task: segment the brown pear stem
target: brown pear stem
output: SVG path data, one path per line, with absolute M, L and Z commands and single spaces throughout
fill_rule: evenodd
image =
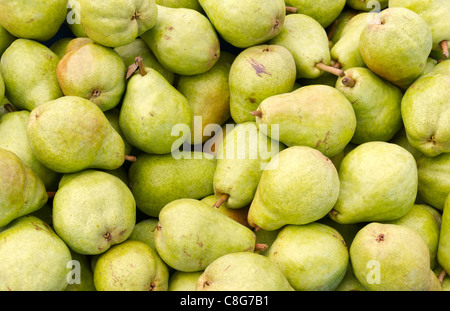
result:
M 288 6 L 286 6 L 286 11 L 290 13 L 297 13 L 297 11 L 298 11 L 296 7 Z
M 215 203 L 213 206 L 217 208 L 219 208 L 222 204 L 228 200 L 229 196 L 228 194 L 222 194 L 219 198 Z
M 355 80 L 350 77 L 344 77 L 341 82 L 342 82 L 342 84 L 348 87 L 353 88 L 355 86 L 356 82 Z
M 323 71 L 328 72 L 335 75 L 339 77 L 343 77 L 345 75 L 343 70 L 341 70 L 341 69 L 326 65 L 322 63 L 317 63 L 315 67 Z
M 438 277 L 438 279 L 442 286 L 442 284 L 444 279 L 447 274 L 445 270 L 446 269 L 442 269 L 439 274 Z
M 15 109 L 11 104 L 7 103 L 4 105 L 4 106 L 6 110 L 10 112 L 14 112 L 16 111 Z
M 136 156 L 126 155 L 125 156 L 125 160 L 130 162 L 134 162 L 133 163 L 137 161 L 137 157 Z
M 147 73 L 143 64 L 143 58 L 141 56 L 137 56 L 139 57 L 136 57 L 135 62 L 137 63 L 141 76 L 145 76 Z
M 48 198 L 54 198 L 54 197 L 56 194 L 56 192 L 52 192 L 48 191 L 47 194 Z
M 336 61 L 332 64 L 332 67 L 339 69 L 343 68 L 342 67 L 340 63 Z
M 267 249 L 268 245 L 266 244 L 256 243 L 255 246 L 255 250 L 258 251 L 265 251 Z
M 442 40 L 444 41 L 441 41 L 440 45 L 442 49 L 444 57 L 444 58 L 448 58 L 449 56 L 448 41 L 446 40 Z
M 255 110 L 257 111 L 252 111 L 251 114 L 252 116 L 259 117 L 261 118 L 262 116 L 262 112 L 259 110 Z
M 337 28 L 339 21 L 337 18 L 332 24 L 328 33 L 328 38 L 330 41 L 335 32 Z

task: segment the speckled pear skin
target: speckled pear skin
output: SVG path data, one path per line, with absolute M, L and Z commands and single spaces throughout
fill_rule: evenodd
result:
M 437 261 L 440 266 L 446 271 L 450 271 L 450 250 L 449 252 L 450 246 L 449 240 L 450 228 L 450 192 L 446 198 L 442 212 L 442 221 L 439 236 L 439 242 L 437 252 Z
M 72 96 L 65 96 L 46 103 L 36 108 L 31 112 L 28 123 L 27 134 L 31 149 L 36 158 L 44 165 L 55 172 L 64 173 L 71 173 L 89 168 L 108 169 L 115 169 L 121 166 L 125 161 L 124 142 L 120 135 L 114 130 L 101 110 L 97 105 L 84 98 Z
M 196 287 L 196 284 L 199 278 L 203 273 L 203 271 L 189 272 L 176 271 L 171 274 L 169 281 L 169 285 L 168 290 L 171 291 L 195 291 Z
M 217 31 L 225 41 L 238 48 L 246 48 L 255 45 L 261 44 L 273 38 L 279 33 L 283 26 L 286 14 L 285 3 L 283 0 L 264 0 L 257 3 L 244 1 L 222 1 L 219 3 L 213 0 L 199 0 L 200 4 L 211 21 Z
M 333 228 L 323 224 L 314 222 L 304 225 L 288 225 L 282 228 L 268 251 L 266 256 L 281 269 L 291 285 L 298 291 L 326 291 L 335 290 L 344 277 L 346 273 L 349 262 L 349 253 L 343 238 L 338 231 Z
M 0 227 L 5 226 L 15 219 L 33 212 L 43 207 L 47 202 L 48 198 L 45 186 L 40 177 L 25 164 L 17 155 L 10 151 L 4 149 L 0 149 L 0 184 L 2 190 L 0 196 Z
M 146 67 L 144 76 L 138 71 L 128 80 L 127 87 L 121 106 L 119 120 L 119 124 L 124 136 L 129 143 L 143 152 L 155 154 L 167 154 L 179 148 L 189 133 L 183 131 L 172 134 L 175 126 L 182 125 L 189 128 L 191 124 L 192 114 L 189 104 L 186 98 L 158 72 L 154 68 Z
M 55 231 L 73 251 L 87 255 L 95 255 L 103 253 L 113 245 L 123 242 L 128 238 L 134 227 L 136 219 L 136 209 L 134 197 L 126 184 L 117 177 L 102 171 L 92 170 L 85 170 L 77 173 L 65 174 L 60 181 L 58 190 L 53 198 L 53 226 Z
M 67 276 L 71 269 L 66 267 L 72 259 L 72 257 L 69 249 L 59 236 L 51 229 L 49 225 L 38 218 L 34 216 L 22 216 L 0 230 L 0 268 L 2 281 L 0 287 L 1 291 L 59 291 L 64 290 L 67 286 Z
M 17 38 L 10 34 L 4 27 L 0 25 L 0 56 L 2 55 L 5 50 L 9 47 L 11 43 L 15 41 Z
M 121 101 L 126 88 L 126 75 L 127 69 L 120 55 L 112 49 L 93 42 L 89 42 L 65 54 L 58 63 L 57 72 L 58 81 L 65 96 L 76 96 L 86 98 L 99 106 L 102 111 L 107 111 L 116 107 Z
M 333 209 L 329 214 L 332 219 L 342 224 L 377 221 L 388 221 L 402 217 L 411 209 L 416 199 L 418 183 L 418 174 L 415 159 L 407 150 L 395 144 L 384 142 L 370 142 L 359 145 L 345 156 L 341 163 L 339 171 L 340 187 L 339 197 Z
M 180 159 L 176 158 L 171 154 L 164 155 L 144 154 L 139 155 L 136 162 L 132 164 L 129 170 L 129 175 L 130 187 L 136 200 L 137 206 L 141 211 L 150 216 L 154 217 L 158 217 L 161 210 L 165 205 L 174 200 L 184 198 L 201 199 L 214 193 L 213 186 L 213 178 L 216 167 L 216 159 L 208 157 L 204 153 L 183 151 Z M 180 174 L 183 174 L 183 178 L 180 178 Z
M 381 78 L 365 67 L 355 67 L 346 70 L 344 76 L 337 79 L 335 87 L 351 102 L 357 119 L 356 129 L 351 141 L 352 143 L 359 144 L 371 141 L 388 141 L 402 128 L 403 124 L 401 109 L 401 105 L 403 94 L 399 87 Z M 347 79 L 351 79 L 356 83 L 352 86 L 344 84 Z
M 124 2 L 120 0 L 102 0 L 96 1 L 84 0 L 80 0 L 80 19 L 81 25 L 88 37 L 100 44 L 109 47 L 116 47 L 126 45 L 132 42 L 143 33 L 155 26 L 158 15 L 158 8 L 154 0 L 133 0 Z
M 162 65 L 169 70 L 175 73 L 183 75 L 191 75 L 203 73 L 211 69 L 220 57 L 220 42 L 217 34 L 214 28 L 206 16 L 196 10 L 184 8 L 171 8 L 162 6 L 158 6 L 158 18 L 155 26 L 141 35 L 141 37 L 147 44 L 155 56 Z
M 378 75 L 405 90 L 422 74 L 433 44 L 432 39 L 432 34 L 426 22 L 417 13 L 405 8 L 388 8 L 380 12 L 376 22 L 370 24 L 363 30 L 361 34 L 359 47 L 362 58 L 367 67 Z
M 355 10 L 351 8 L 344 8 L 337 18 L 337 22 L 334 22 L 338 24 L 334 27 L 334 31 L 331 36 L 330 38 L 331 44 L 330 48 L 340 39 L 342 32 L 346 25 L 352 18 L 362 12 L 358 11 L 360 10 Z M 334 26 L 329 26 L 332 27 Z
M 374 3 L 369 0 L 347 0 L 346 4 L 350 7 L 356 10 L 363 11 L 368 11 L 385 9 L 388 6 L 389 0 L 381 0 Z
M 198 1 L 199 0 L 156 0 L 156 3 L 163 6 L 175 8 L 187 8 L 196 10 L 200 12 L 204 11 L 203 10 L 201 6 Z
M 318 150 L 305 146 L 294 146 L 283 150 L 273 157 L 261 176 L 255 196 L 250 206 L 248 217 L 248 221 L 251 226 L 267 230 L 276 230 L 288 224 L 300 225 L 315 221 L 325 216 L 332 209 L 338 198 L 339 192 L 339 177 L 333 163 Z
M 346 1 L 342 0 L 321 0 L 317 1 L 299 0 L 285 0 L 287 6 L 292 6 L 297 8 L 297 13 L 308 15 L 318 21 L 321 25 L 324 28 L 328 27 L 339 15 L 345 7 Z
M 1 61 L 1 73 L 4 80 L 6 89 L 5 94 L 9 101 L 13 104 L 16 109 L 31 110 L 40 105 L 48 101 L 56 99 L 63 96 L 56 74 L 57 65 L 60 59 L 54 52 L 42 44 L 33 40 L 23 39 L 16 39 L 3 54 Z
M 230 101 L 230 110 L 231 116 L 236 123 L 242 123 L 255 120 L 251 112 L 257 109 L 260 103 L 266 98 L 275 95 L 292 91 L 296 78 L 296 72 L 295 61 L 292 55 L 287 48 L 279 45 L 267 44 L 249 47 L 238 54 L 231 66 L 229 77 Z
M 58 32 L 66 17 L 67 7 L 67 0 L 32 1 L 2 0 L 0 3 L 0 22 L 5 29 L 15 37 L 29 39 L 43 42 L 52 38 Z
M 254 252 L 256 245 L 256 237 L 253 231 L 204 203 L 198 200 L 192 199 L 178 199 L 167 204 L 161 211 L 159 217 L 159 223 L 154 234 L 156 248 L 163 261 L 176 270 L 187 272 L 192 272 L 204 270 L 208 265 L 216 259 L 226 254 L 233 252 Z
M 417 291 L 440 290 L 440 283 L 436 282 L 437 278 L 430 266 L 430 260 L 428 247 L 422 237 L 414 230 L 405 226 L 372 222 L 367 225 L 358 232 L 350 248 L 350 257 L 355 275 L 364 287 L 372 291 Z
M 331 60 L 329 42 L 325 29 L 313 18 L 304 14 L 291 14 L 286 16 L 284 25 L 280 32 L 281 33 L 268 42 L 271 44 L 280 45 L 288 49 L 294 57 L 297 71 L 296 78 L 306 78 L 311 79 L 320 77 L 325 72 L 315 67 L 317 63 L 322 63 L 326 65 L 331 65 Z
M 238 252 L 236 253 L 230 253 L 220 257 L 210 264 L 204 271 L 197 281 L 195 291 L 294 291 L 293 287 L 291 286 L 281 270 L 265 256 L 256 253 L 246 252 Z

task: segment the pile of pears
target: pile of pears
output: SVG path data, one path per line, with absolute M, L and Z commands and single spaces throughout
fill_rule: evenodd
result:
M 450 0 L 393 0 L 377 1 L 347 0 L 138 0 L 81 0 L 19 1 L 0 0 L 0 291 L 450 291 L 450 65 L 448 47 L 450 40 Z

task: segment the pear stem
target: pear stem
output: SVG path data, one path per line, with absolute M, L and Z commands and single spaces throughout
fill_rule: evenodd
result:
M 438 276 L 438 278 L 442 286 L 442 284 L 444 279 L 447 274 L 445 270 L 446 269 L 442 269 Z
M 8 103 L 4 105 L 4 107 L 7 111 L 11 112 L 15 112 L 16 111 L 15 108 L 10 104 Z
M 136 57 L 135 62 L 137 63 L 141 76 L 145 76 L 147 73 L 143 64 L 143 60 L 141 56 L 137 56 L 139 57 Z
M 337 18 L 332 24 L 329 31 L 328 36 L 328 38 L 331 42 L 331 39 L 335 32 L 337 28 L 337 26 L 339 22 L 339 21 Z
M 286 6 L 286 11 L 290 13 L 297 13 L 297 11 L 298 11 L 296 7 L 288 6 Z
M 266 244 L 256 243 L 255 246 L 255 250 L 258 251 L 265 251 L 267 249 L 268 245 Z
M 446 40 L 442 40 L 444 41 L 441 41 L 440 45 L 442 49 L 444 57 L 444 58 L 448 58 L 449 56 L 448 41 Z
M 136 156 L 126 155 L 125 156 L 125 160 L 130 161 L 128 162 L 133 162 L 133 163 L 137 161 L 137 157 Z
M 341 69 L 326 65 L 322 63 L 317 63 L 315 67 L 326 72 L 328 72 L 335 75 L 339 77 L 343 77 L 345 75 L 343 70 L 341 70 Z
M 343 78 L 341 82 L 342 82 L 342 84 L 348 87 L 353 88 L 355 86 L 356 82 L 355 80 L 350 77 L 346 77 L 344 78 Z
M 48 199 L 49 198 L 54 198 L 54 197 L 56 193 L 57 192 L 47 192 Z
M 229 196 L 228 194 L 222 194 L 219 198 L 215 203 L 213 206 L 217 208 L 219 208 L 222 204 L 228 200 Z
M 252 111 L 251 114 L 253 116 L 261 118 L 262 116 L 262 112 L 259 110 L 255 110 L 257 111 Z

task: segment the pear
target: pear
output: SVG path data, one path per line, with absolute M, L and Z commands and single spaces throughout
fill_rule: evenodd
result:
M 237 252 L 223 255 L 215 260 L 205 269 L 203 273 L 197 281 L 196 286 L 196 291 L 295 291 L 281 270 L 265 256 L 259 254 L 248 252 Z
M 51 44 L 50 48 L 59 58 L 60 59 L 65 55 L 67 46 L 74 38 L 70 37 L 65 37 L 60 39 L 59 39 L 52 44 Z
M 208 133 L 211 125 L 221 125 L 230 118 L 230 97 L 229 76 L 231 65 L 236 57 L 232 54 L 224 51 L 220 53 L 220 57 L 216 64 L 207 72 L 195 75 L 183 75 L 178 77 L 177 86 L 177 90 L 186 97 L 189 103 L 192 113 L 191 131 L 190 142 L 192 145 L 201 144 L 207 141 L 211 137 L 211 133 Z
M 41 105 L 31 111 L 27 128 L 27 135 L 33 155 L 44 165 L 55 172 L 64 173 L 70 173 L 89 168 L 106 169 L 115 169 L 121 166 L 125 162 L 124 145 L 123 140 L 110 124 L 100 108 L 92 102 L 84 98 L 73 96 L 65 96 Z
M 425 291 L 430 290 L 436 286 L 437 277 L 431 269 L 430 264 L 429 250 L 421 235 L 414 230 L 406 226 L 391 224 L 383 224 L 375 222 L 371 222 L 358 232 L 350 248 L 350 258 L 355 275 L 364 287 L 371 291 Z
M 149 67 L 153 68 L 159 72 L 170 84 L 173 84 L 175 80 L 175 74 L 167 69 L 161 65 L 152 52 L 148 46 L 142 38 L 138 38 L 130 43 L 126 45 L 114 48 L 114 49 L 122 58 L 127 68 L 136 63 L 136 58 L 140 56 L 144 67 Z
M 154 242 L 154 232 L 158 223 L 158 218 L 154 217 L 149 217 L 151 218 L 146 218 L 136 223 L 128 239 L 129 240 L 141 241 L 149 245 L 152 249 L 156 251 L 156 248 Z
M 269 231 L 278 229 L 287 224 L 298 225 L 310 223 L 322 218 L 332 209 L 339 196 L 339 176 L 332 162 L 318 150 L 305 146 L 294 146 L 283 150 L 273 157 L 262 174 L 253 200 L 250 206 L 248 217 L 249 224 L 254 227 Z
M 337 222 L 343 224 L 348 224 L 360 222 L 383 221 L 393 220 L 404 216 L 412 207 L 416 199 L 418 183 L 418 174 L 415 159 L 407 150 L 395 144 L 384 142 L 374 141 L 359 145 L 345 156 L 341 163 L 339 171 L 340 191 L 338 200 L 330 213 L 330 217 Z
M 443 212 L 445 202 L 447 195 L 450 191 L 450 153 L 444 153 L 435 157 L 421 156 L 417 158 L 418 178 L 418 197 L 425 203 Z
M 203 10 L 201 6 L 198 1 L 199 0 L 155 0 L 158 5 L 175 8 L 187 8 L 196 10 L 200 12 L 204 11 Z
M 51 50 L 42 44 L 32 40 L 22 39 L 16 39 L 3 54 L 0 67 L 2 76 L 4 80 L 6 89 L 5 92 L 7 98 L 9 99 L 16 109 L 23 110 L 31 110 L 44 103 L 58 98 L 63 96 L 56 74 L 56 69 L 60 58 Z
M 308 85 L 291 92 L 272 96 L 265 99 L 253 114 L 257 123 L 264 134 L 277 140 L 289 147 L 300 145 L 317 149 L 328 157 L 333 157 L 342 152 L 345 146 L 351 141 L 357 125 L 355 111 L 347 98 L 335 88 L 325 85 Z M 272 136 L 278 134 L 278 138 Z
M 296 70 L 294 58 L 288 49 L 280 45 L 265 44 L 249 47 L 238 54 L 231 67 L 229 75 L 230 104 L 230 110 L 231 116 L 236 123 L 242 123 L 255 120 L 250 113 L 254 110 L 256 110 L 260 103 L 266 98 L 277 94 L 281 94 L 292 91 L 296 78 Z
M 49 225 L 38 218 L 34 216 L 21 216 L 0 230 L 0 272 L 1 277 L 0 288 L 1 291 L 63 291 L 67 286 L 67 276 L 70 271 L 67 267 L 72 258 L 69 249 L 59 236 L 51 229 Z
M 105 115 L 110 124 L 114 129 L 121 137 L 124 143 L 125 148 L 125 154 L 131 154 L 133 150 L 133 146 L 127 141 L 120 126 L 120 107 L 116 107 L 104 112 L 104 116 Z
M 389 1 L 390 0 L 381 0 L 374 2 L 370 0 L 347 0 L 346 3 L 350 8 L 361 11 L 370 11 L 375 10 L 379 11 L 384 9 L 388 7 Z
M 85 37 L 87 38 L 88 36 L 83 28 L 81 24 L 81 19 L 80 17 L 81 9 L 79 0 L 68 0 L 67 5 L 67 14 L 66 23 L 71 32 L 73 33 L 75 37 L 81 38 Z
M 217 34 L 214 28 L 206 16 L 196 10 L 185 8 L 171 8 L 158 5 L 158 17 L 155 26 L 141 35 L 141 37 L 147 44 L 159 62 L 167 69 L 177 74 L 184 75 L 193 75 L 202 73 L 211 69 L 218 60 L 220 56 L 220 42 Z
M 4 149 L 0 149 L 0 184 L 2 189 L 0 197 L 0 228 L 8 224 L 15 219 L 33 212 L 43 207 L 47 202 L 48 198 L 45 186 L 40 177 L 36 174 L 17 156 L 12 152 Z
M 212 0 L 199 0 L 200 4 L 216 30 L 225 41 L 235 47 L 244 49 L 256 45 L 260 45 L 278 35 L 283 26 L 286 15 L 286 6 L 285 1 L 281 0 L 245 1 L 223 1 L 219 2 Z
M 90 265 L 90 259 L 88 255 L 79 254 L 71 250 L 72 262 L 73 271 L 69 275 L 72 277 L 67 276 L 68 284 L 64 291 L 96 291 L 95 284 L 94 286 L 93 272 Z
M 347 24 L 352 18 L 362 12 L 358 11 L 360 10 L 356 10 L 346 7 L 345 6 L 343 10 L 342 11 L 329 27 L 327 28 L 328 32 L 328 36 L 330 43 L 331 47 L 338 42 L 344 29 Z
M 349 253 L 342 237 L 336 229 L 325 225 L 314 222 L 303 225 L 286 225 L 280 232 L 268 251 L 267 257 L 280 268 L 293 288 L 298 291 L 328 291 L 333 290 L 337 287 L 344 277 L 346 273 L 349 261 Z
M 215 195 L 226 197 L 227 208 L 234 209 L 238 209 L 250 205 L 254 197 L 262 173 L 273 156 L 286 147 L 277 141 L 269 138 L 259 129 L 255 122 L 246 122 L 239 124 L 227 134 L 218 149 L 217 164 L 213 181 Z
M 258 251 L 259 254 L 267 256 L 271 246 L 274 243 L 278 236 L 278 234 L 284 227 L 284 226 L 280 228 L 275 230 L 267 230 L 259 229 L 254 231 L 258 242 L 261 244 L 267 245 L 267 249 Z
M 120 111 L 119 124 L 125 138 L 130 144 L 144 152 L 158 154 L 166 154 L 178 149 L 186 139 L 189 133 L 173 133 L 176 125 L 184 125 L 189 128 L 191 124 L 192 114 L 188 100 L 156 70 L 147 66 L 142 74 L 138 72 L 133 75 L 128 82 Z
M 143 242 L 128 240 L 118 245 L 115 245 L 98 257 L 94 270 L 94 283 L 97 291 L 154 291 L 167 290 L 168 286 L 168 273 L 167 268 L 163 262 L 157 260 L 157 255 L 153 249 Z
M 408 89 L 403 96 L 401 104 L 401 109 L 403 121 L 408 139 L 412 146 L 427 156 L 432 157 L 436 156 L 442 153 L 450 153 L 450 104 L 448 100 L 450 93 L 450 66 L 445 64 L 449 62 L 441 62 L 434 67 L 429 73 L 418 78 Z
M 252 229 L 252 228 L 248 223 L 247 217 L 250 204 L 241 208 L 235 209 L 229 208 L 226 201 L 222 203 L 220 200 L 224 199 L 219 196 L 213 194 L 205 197 L 200 200 L 202 202 L 213 208 L 215 208 L 220 212 L 226 215 L 241 224 Z M 219 201 L 221 204 L 218 204 Z
M 34 40 L 43 42 L 48 40 L 55 36 L 66 17 L 66 12 L 67 0 L 32 1 L 18 1 L 2 0 L 0 3 L 0 23 L 5 29 L 15 37 Z
M 58 190 L 53 199 L 53 224 L 55 231 L 73 251 L 87 255 L 96 255 L 104 252 L 114 245 L 125 241 L 131 233 L 134 227 L 136 218 L 135 201 L 129 188 L 118 178 L 105 172 L 93 170 L 85 170 L 77 173 L 65 174 L 60 181 Z
M 79 0 L 80 8 L 80 19 L 81 25 L 89 38 L 98 43 L 107 47 L 116 47 L 126 45 L 132 42 L 138 37 L 148 30 L 155 26 L 158 15 L 158 8 L 154 0 L 134 0 L 124 2 L 120 0 L 100 0 L 96 1 L 84 0 Z
M 31 149 L 27 136 L 27 129 L 30 112 L 26 110 L 16 111 L 9 113 L 2 118 L 0 124 L 0 148 L 10 151 L 20 158 L 22 162 L 37 174 L 44 184 L 46 189 L 55 189 L 60 175 L 43 165 L 34 155 Z
M 227 216 L 199 201 L 200 200 L 185 198 L 172 201 L 163 207 L 159 215 L 159 223 L 154 234 L 156 248 L 163 261 L 176 270 L 187 272 L 193 272 L 203 270 L 214 260 L 226 254 L 234 252 L 252 252 L 260 246 L 256 243 L 256 237 L 252 230 L 244 226 Z
M 353 271 L 353 269 L 350 263 L 347 269 L 347 271 L 344 277 L 337 287 L 336 286 L 335 291 L 367 291 L 367 290 L 356 277 Z
M 10 34 L 4 27 L 0 25 L 0 57 L 2 56 L 4 52 L 17 38 Z
M 402 127 L 394 136 L 389 142 L 396 144 L 402 147 L 412 154 L 413 156 L 416 160 L 423 155 L 420 151 L 411 146 L 407 137 L 404 127 Z
M 317 64 L 331 65 L 331 60 L 328 37 L 324 28 L 320 25 L 318 21 L 307 15 L 297 13 L 286 16 L 284 25 L 280 32 L 276 37 L 269 41 L 270 44 L 276 45 L 280 45 L 288 49 L 294 57 L 297 71 L 296 78 L 306 78 L 311 79 L 320 77 L 325 72 L 316 67 Z
M 449 215 L 450 209 L 450 191 L 446 198 L 442 212 L 442 221 L 439 234 L 439 239 L 437 251 L 437 261 L 440 266 L 446 271 L 448 276 L 448 271 L 450 271 L 450 258 L 449 254 L 450 254 L 449 248 L 450 246 L 448 237 L 450 232 L 450 225 L 449 227 L 450 221 Z
M 320 219 L 316 222 L 330 227 L 333 228 L 338 231 L 341 236 L 342 236 L 346 246 L 347 246 L 348 249 L 351 245 L 356 234 L 367 224 L 366 222 L 362 222 L 349 224 L 342 224 L 332 220 L 328 215 Z
M 433 269 L 437 266 L 437 253 L 442 220 L 442 217 L 439 211 L 425 204 L 414 204 L 412 208 L 403 216 L 395 220 L 384 222 L 385 223 L 403 225 L 416 230 L 422 237 L 428 246 L 430 254 L 430 268 Z
M 204 153 L 193 151 L 195 152 L 181 151 L 180 158 L 175 157 L 171 154 L 162 155 L 142 154 L 138 156 L 136 162 L 131 165 L 129 172 L 130 188 L 136 200 L 137 208 L 147 215 L 153 217 L 158 217 L 161 210 L 165 205 L 174 200 L 182 198 L 190 198 L 199 200 L 214 193 L 213 186 L 213 178 L 216 167 L 216 159 L 208 157 Z
M 343 10 L 345 6 L 346 2 L 345 0 L 321 0 L 317 1 L 299 0 L 286 0 L 285 2 L 287 6 L 298 8 L 297 13 L 307 15 L 313 18 L 319 22 L 321 26 L 325 28 L 329 26 L 339 15 Z
M 93 42 L 89 42 L 65 54 L 58 63 L 57 72 L 58 81 L 65 96 L 76 96 L 88 99 L 100 107 L 102 111 L 107 111 L 117 106 L 120 102 L 125 91 L 126 85 L 126 73 L 127 69 L 121 57 L 112 49 Z
M 359 144 L 372 141 L 389 141 L 400 129 L 403 125 L 401 110 L 401 105 L 403 94 L 400 88 L 378 76 L 368 69 L 363 67 L 356 67 L 345 70 L 344 76 L 338 77 L 335 87 L 339 91 L 351 102 L 356 116 L 357 122 L 355 132 L 351 140 L 352 143 Z
M 196 289 L 196 284 L 198 280 L 203 273 L 203 271 L 190 272 L 176 271 L 170 275 L 168 291 L 195 291 Z
M 403 89 L 407 89 L 423 72 L 425 64 L 432 48 L 432 34 L 426 22 L 417 14 L 409 9 L 408 8 L 388 8 L 380 12 L 374 22 L 368 24 L 361 34 L 359 47 L 362 58 L 365 64 L 371 71 Z

